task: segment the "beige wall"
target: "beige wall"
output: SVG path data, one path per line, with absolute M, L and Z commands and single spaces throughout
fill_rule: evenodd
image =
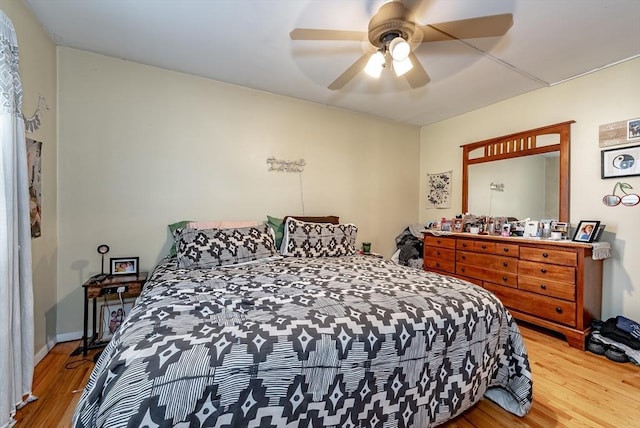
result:
M 617 179 L 600 179 L 600 148 L 598 142 L 599 125 L 640 117 L 640 103 L 637 89 L 640 85 L 640 58 L 555 86 L 539 90 L 422 128 L 421 133 L 420 214 L 420 222 L 456 215 L 461 209 L 461 152 L 460 145 L 560 122 L 576 120 L 572 126 L 571 151 L 571 184 L 570 219 L 574 226 L 582 219 L 599 220 L 606 224 L 604 240 L 611 242 L 613 247 L 613 257 L 604 263 L 603 298 L 602 317 L 606 318 L 621 314 L 636 320 L 640 319 L 640 231 L 638 220 L 640 216 L 640 206 L 607 208 L 601 201 L 603 196 L 611 193 Z M 426 192 L 426 173 L 453 170 L 453 207 L 447 210 L 427 209 L 424 196 Z M 626 177 L 619 180 L 630 184 L 636 192 L 640 192 L 640 177 Z
M 142 269 L 148 270 L 169 251 L 168 224 L 178 220 L 266 220 L 266 215 L 279 216 L 302 213 L 301 180 L 305 215 L 334 214 L 359 226 L 358 241 L 372 241 L 373 250 L 390 256 L 395 248 L 395 237 L 408 225 L 418 220 L 419 129 L 324 106 L 76 50 L 59 47 L 59 229 L 58 314 L 60 335 L 77 333 L 82 327 L 82 282 L 101 269 L 96 247 L 105 242 L 112 248 L 107 257 L 139 256 Z M 305 159 L 306 165 L 303 174 L 267 172 L 267 157 L 289 160 Z
M 56 126 L 57 97 L 56 84 L 56 48 L 40 25 L 21 1 L 11 0 L 0 0 L 0 7 L 13 22 L 18 37 L 20 68 L 20 73 L 23 89 L 23 112 L 26 117 L 31 117 L 37 108 L 39 95 L 44 97 L 50 109 L 41 113 L 42 124 L 37 131 L 27 134 L 27 137 L 42 142 L 42 235 L 32 240 L 34 307 L 34 347 L 36 354 L 36 361 L 40 360 L 55 343 L 56 337 L 56 322 L 57 215 Z

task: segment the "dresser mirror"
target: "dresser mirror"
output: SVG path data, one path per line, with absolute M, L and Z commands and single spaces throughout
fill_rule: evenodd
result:
M 561 123 L 463 145 L 463 172 L 462 211 L 478 215 L 498 216 L 539 219 L 556 219 L 562 222 L 569 222 L 569 170 L 570 126 L 574 121 Z

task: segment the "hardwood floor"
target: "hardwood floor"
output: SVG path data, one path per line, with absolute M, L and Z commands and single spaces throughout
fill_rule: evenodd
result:
M 613 362 L 604 357 L 570 348 L 565 341 L 548 332 L 543 332 L 534 327 L 519 323 L 529 354 L 534 380 L 534 402 L 531 412 L 523 418 L 512 415 L 490 401 L 485 399 L 459 417 L 441 426 L 449 428 L 492 427 L 609 427 L 613 428 L 640 427 L 640 367 L 629 363 L 622 364 Z M 18 422 L 14 427 L 21 428 L 69 427 L 76 403 L 93 367 L 93 356 L 98 350 L 91 351 L 87 357 L 78 356 L 70 357 L 71 352 L 79 346 L 80 341 L 57 344 L 36 368 L 34 378 L 34 394 L 40 398 L 19 411 L 16 416 Z

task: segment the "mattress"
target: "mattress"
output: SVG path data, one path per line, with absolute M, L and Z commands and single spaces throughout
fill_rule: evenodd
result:
M 350 256 L 317 258 L 279 257 L 247 264 L 211 269 L 179 269 L 175 257 L 163 260 L 156 266 L 136 304 L 101 354 L 80 399 L 73 418 L 74 427 L 130 427 L 149 426 L 210 427 L 356 427 L 360 426 L 433 427 L 462 413 L 486 396 L 517 416 L 527 414 L 532 404 L 532 378 L 525 346 L 514 319 L 496 297 L 484 289 L 458 279 L 397 265 L 376 257 Z

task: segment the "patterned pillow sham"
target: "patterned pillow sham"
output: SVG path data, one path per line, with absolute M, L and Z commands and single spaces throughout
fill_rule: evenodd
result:
M 180 268 L 205 268 L 232 265 L 271 258 L 278 255 L 274 245 L 274 238 L 269 228 L 265 223 L 259 226 L 252 227 L 221 229 L 200 229 L 184 228 L 180 234 L 177 246 L 177 259 Z
M 344 224 L 314 223 L 301 221 L 291 217 L 286 219 L 283 240 L 281 248 L 281 253 L 286 256 L 303 257 L 336 257 L 356 254 L 355 244 L 357 233 L 357 227 L 353 224 Z
M 173 242 L 169 252 L 169 256 L 175 256 L 177 253 L 177 249 L 176 244 L 178 241 L 179 236 L 182 230 L 186 228 L 188 223 L 190 223 L 190 220 L 179 221 L 168 225 L 170 231 L 173 238 Z

